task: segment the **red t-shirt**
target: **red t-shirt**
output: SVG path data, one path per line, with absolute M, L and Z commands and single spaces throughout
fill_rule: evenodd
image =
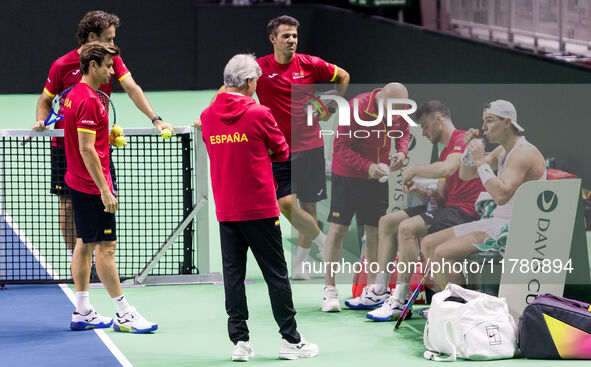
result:
M 44 87 L 44 92 L 52 98 L 68 88 L 78 83 L 81 79 L 79 55 L 76 48 L 74 50 L 55 60 L 50 69 L 49 74 Z M 131 74 L 119 56 L 118 56 L 113 58 L 114 77 L 120 82 Z M 101 85 L 99 89 L 110 96 L 112 89 L 112 78 L 109 83 Z M 64 129 L 64 122 L 62 120 L 55 123 L 55 129 Z M 63 141 L 61 138 L 53 140 L 53 146 L 62 146 Z M 60 109 L 60 114 L 63 114 L 63 105 Z
M 316 82 L 331 82 L 335 80 L 337 72 L 336 65 L 328 63 L 318 57 L 296 53 L 292 61 L 287 64 L 279 64 L 275 59 L 273 54 L 258 59 L 257 61 L 262 70 L 262 75 L 258 80 L 256 93 L 261 104 L 270 108 L 275 119 L 280 129 L 286 138 L 292 152 L 308 150 L 323 146 L 323 141 L 319 134 L 320 128 L 316 120 L 312 126 L 307 126 L 305 106 L 310 102 L 306 101 L 314 96 Z M 296 93 L 292 94 L 292 85 L 298 85 Z
M 86 84 L 80 82 L 69 92 L 64 103 L 64 134 L 67 168 L 65 179 L 68 186 L 73 189 L 88 194 L 100 195 L 100 191 L 87 169 L 79 150 L 78 131 L 95 134 L 96 138 L 94 146 L 100 160 L 103 174 L 111 191 L 113 191 L 109 162 L 109 129 L 108 114 L 98 97 L 96 91 Z
M 482 184 L 480 179 L 476 178 L 468 181 L 461 180 L 459 177 L 459 169 L 454 174 L 444 179 L 446 182 L 447 200 L 444 206 L 455 206 L 459 207 L 471 216 L 476 216 L 475 203 L 481 191 L 486 191 Z M 466 147 L 464 140 L 466 131 L 462 130 L 454 130 L 447 146 L 444 147 L 439 157 L 439 161 L 445 161 L 449 155 L 456 154 L 461 155 Z

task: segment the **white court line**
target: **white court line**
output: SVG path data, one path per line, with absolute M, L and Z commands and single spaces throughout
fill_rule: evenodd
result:
M 57 273 L 39 252 L 25 234 L 4 210 L 2 210 L 2 216 L 4 217 L 7 224 L 19 238 L 20 240 L 37 260 L 45 269 L 50 276 L 55 280 L 59 280 L 59 276 Z M 102 329 L 92 329 L 113 355 L 123 367 L 131 367 L 133 366 L 118 348 L 115 344 Z M 65 284 L 59 284 L 60 288 L 75 307 L 76 302 L 74 292 Z
M 125 367 L 131 367 L 133 366 L 108 336 L 103 329 L 93 329 L 97 335 L 120 363 Z M 74 293 L 68 285 L 64 284 L 59 284 L 59 286 L 74 306 L 76 301 Z

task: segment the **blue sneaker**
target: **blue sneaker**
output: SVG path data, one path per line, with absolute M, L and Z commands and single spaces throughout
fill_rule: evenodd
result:
M 89 330 L 96 328 L 106 328 L 110 327 L 113 323 L 113 319 L 103 316 L 99 314 L 93 309 L 87 314 L 83 315 L 75 311 L 72 316 L 72 320 L 70 325 L 70 329 L 74 331 L 78 331 Z

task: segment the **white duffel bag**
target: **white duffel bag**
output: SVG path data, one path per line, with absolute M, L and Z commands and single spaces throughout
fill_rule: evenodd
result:
M 453 361 L 457 358 L 476 360 L 484 360 L 512 358 L 517 350 L 517 328 L 513 317 L 509 314 L 508 307 L 505 300 L 485 294 L 466 289 L 454 284 L 448 284 L 444 290 L 433 296 L 424 333 L 424 345 L 428 350 L 423 354 L 426 359 L 438 361 Z

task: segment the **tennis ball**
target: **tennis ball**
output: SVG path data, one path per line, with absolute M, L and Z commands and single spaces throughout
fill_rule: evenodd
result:
M 118 136 L 122 134 L 123 132 L 123 130 L 121 126 L 117 125 L 113 125 L 111 132 L 114 136 Z
M 127 144 L 125 138 L 122 136 L 118 136 L 115 140 L 115 145 L 118 147 L 122 147 L 126 145 Z
M 169 139 L 172 135 L 172 131 L 168 128 L 166 128 L 162 130 L 161 137 L 164 139 Z

